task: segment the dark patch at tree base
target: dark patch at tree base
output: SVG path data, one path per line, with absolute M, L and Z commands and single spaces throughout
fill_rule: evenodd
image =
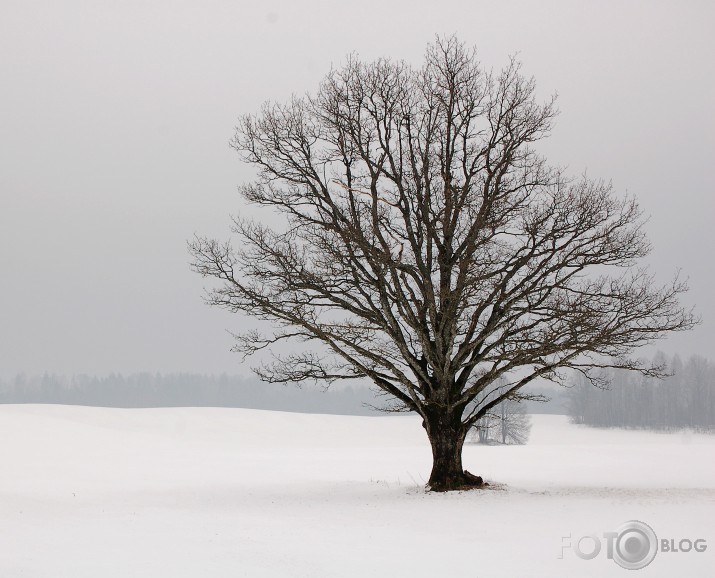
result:
M 434 483 L 428 484 L 428 490 L 436 492 L 460 491 L 485 488 L 491 484 L 484 481 L 482 477 L 473 474 L 465 469 L 462 473 Z

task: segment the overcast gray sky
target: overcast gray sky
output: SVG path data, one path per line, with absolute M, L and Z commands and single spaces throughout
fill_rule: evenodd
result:
M 561 114 L 546 148 L 551 162 L 612 180 L 618 191 L 635 194 L 651 218 L 647 229 L 654 246 L 652 265 L 665 281 L 679 268 L 691 279 L 687 305 L 696 305 L 704 323 L 694 331 L 659 344 L 668 353 L 715 355 L 715 275 L 711 269 L 715 244 L 715 159 L 714 2 L 572 2 L 417 2 L 285 2 L 199 1 L 2 0 L 0 11 L 0 377 L 22 372 L 105 373 L 112 371 L 189 371 L 243 373 L 225 330 L 241 327 L 242 319 L 204 306 L 201 299 L 203 281 L 189 270 L 185 242 L 195 232 L 224 238 L 228 234 L 229 214 L 242 210 L 235 186 L 252 175 L 228 146 L 238 114 L 255 111 L 265 99 L 281 100 L 314 89 L 325 72 L 354 50 L 366 59 L 387 55 L 420 64 L 426 44 L 437 34 L 452 34 L 477 47 L 486 66 L 501 67 L 510 53 L 519 52 L 526 73 L 533 74 L 544 97 L 558 91 Z

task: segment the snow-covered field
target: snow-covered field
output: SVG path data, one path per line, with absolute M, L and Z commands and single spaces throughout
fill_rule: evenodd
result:
M 590 533 L 600 538 L 632 518 L 648 523 L 662 539 L 707 539 L 706 552 L 660 552 L 639 576 L 715 576 L 715 437 L 695 434 L 663 434 L 617 430 L 594 430 L 569 424 L 564 416 L 534 416 L 530 445 L 520 447 L 466 446 L 465 468 L 499 484 L 488 490 L 445 494 L 424 493 L 424 482 L 429 472 L 430 452 L 419 419 L 412 416 L 358 417 L 298 414 L 236 409 L 117 409 L 22 405 L 0 407 L 0 578 L 316 577 L 496 577 L 621 576 L 629 573 L 607 558 L 605 538 L 599 556 L 585 561 L 561 545 Z

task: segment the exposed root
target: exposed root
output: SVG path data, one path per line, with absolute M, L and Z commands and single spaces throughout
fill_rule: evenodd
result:
M 450 476 L 442 480 L 428 484 L 428 490 L 437 492 L 458 491 L 477 489 L 482 489 L 491 485 L 484 481 L 482 477 L 473 474 L 465 469 L 461 474 Z

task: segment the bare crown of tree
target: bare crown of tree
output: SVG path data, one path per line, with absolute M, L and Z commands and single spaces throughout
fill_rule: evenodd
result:
M 253 332 L 238 336 L 237 349 L 248 355 L 284 340 L 303 342 L 305 352 L 286 355 L 256 370 L 264 380 L 282 382 L 367 378 L 395 399 L 395 407 L 421 414 L 435 454 L 455 453 L 442 445 L 461 445 L 467 429 L 503 399 L 519 397 L 519 389 L 538 377 L 560 382 L 562 369 L 571 368 L 597 379 L 591 371 L 606 364 L 658 375 L 660 369 L 631 359 L 628 352 L 669 332 L 691 328 L 696 319 L 679 305 L 679 295 L 687 288 L 679 279 L 660 287 L 638 261 L 650 252 L 636 200 L 617 196 L 606 181 L 567 177 L 538 154 L 532 145 L 549 134 L 556 112 L 554 100 L 538 103 L 533 79 L 524 76 L 514 58 L 498 74 L 483 69 L 473 51 L 454 38 L 445 38 L 428 47 L 422 68 L 386 59 L 366 64 L 355 57 L 327 75 L 315 94 L 293 98 L 286 104 L 266 103 L 259 114 L 241 117 L 232 146 L 259 171 L 256 181 L 240 187 L 245 201 L 275 209 L 285 218 L 275 227 L 245 219 L 234 219 L 238 246 L 198 237 L 191 243 L 195 271 L 223 282 L 209 293 L 209 303 L 271 321 L 275 330 L 265 334 Z M 432 486 L 448 486 L 461 475 L 461 463 L 443 467 L 460 471 L 430 477 Z

